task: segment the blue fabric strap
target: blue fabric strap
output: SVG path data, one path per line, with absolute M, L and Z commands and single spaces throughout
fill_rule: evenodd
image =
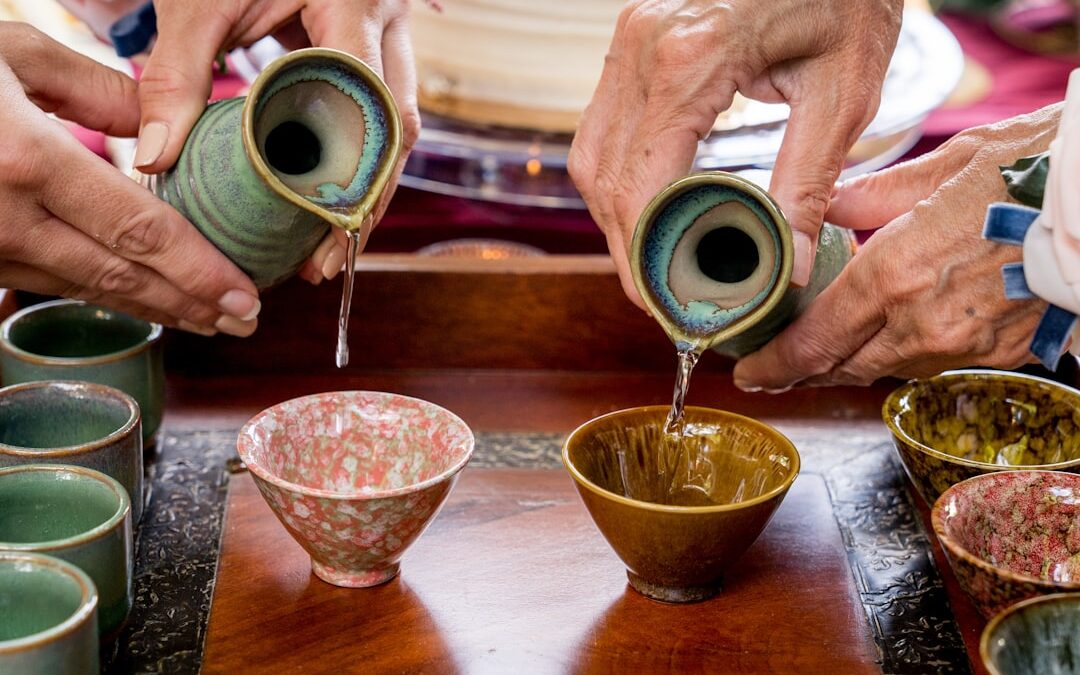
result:
M 1024 272 L 1023 263 L 1009 263 L 1002 267 L 1002 275 L 1004 283 L 1005 297 L 1010 300 L 1028 300 L 1036 297 L 1027 284 Z
M 1056 369 L 1066 343 L 1077 321 L 1076 315 L 1055 305 L 1050 305 L 1039 322 L 1030 347 L 1031 351 L 1045 367 L 1052 371 Z
M 996 203 L 989 206 L 984 226 L 983 238 L 1003 244 L 1022 245 L 1026 232 L 1041 212 L 1030 207 L 1003 203 Z
M 156 13 L 152 2 L 147 2 L 138 9 L 122 17 L 113 24 L 109 31 L 109 35 L 118 56 L 128 57 L 141 53 L 146 50 L 157 31 L 156 24 Z

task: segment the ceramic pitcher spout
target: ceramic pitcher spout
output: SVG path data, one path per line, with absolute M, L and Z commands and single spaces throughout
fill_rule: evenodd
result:
M 185 216 L 261 288 L 272 286 L 295 273 L 333 225 L 349 231 L 370 229 L 373 212 L 393 174 L 401 149 L 401 121 L 394 99 L 382 79 L 363 62 L 337 50 L 314 48 L 295 51 L 272 62 L 257 78 L 247 96 L 210 104 L 191 132 L 175 167 L 148 179 L 146 185 Z
M 709 348 L 736 359 L 759 348 L 788 325 L 838 274 L 854 253 L 854 240 L 843 230 L 827 225 L 821 233 L 816 261 L 809 284 L 804 288 L 789 287 L 794 256 L 791 229 L 779 206 L 765 190 L 744 177 L 724 172 L 708 172 L 689 175 L 667 186 L 649 203 L 639 218 L 633 240 L 630 263 L 635 283 L 647 305 L 677 347 L 699 351 Z

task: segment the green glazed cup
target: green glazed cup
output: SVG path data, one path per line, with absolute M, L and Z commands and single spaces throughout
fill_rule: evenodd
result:
M 0 389 L 0 468 L 32 464 L 57 464 L 81 466 L 99 471 L 115 479 L 126 489 L 133 507 L 132 517 L 137 524 L 143 512 L 143 459 L 141 444 L 139 409 L 133 398 L 116 389 L 84 382 L 47 381 L 19 384 Z
M 635 285 L 649 309 L 678 348 L 706 348 L 736 359 L 759 349 L 801 313 L 840 273 L 855 252 L 855 239 L 845 230 L 826 224 L 820 234 L 815 262 L 807 287 L 800 288 L 789 285 L 795 255 L 790 225 L 770 194 L 746 177 L 718 171 L 693 174 L 671 183 L 651 200 L 639 217 L 634 234 L 630 262 Z
M 87 575 L 75 566 L 47 555 L 0 552 L 0 673 L 24 675 L 85 675 L 99 671 L 99 642 L 97 624 L 98 595 L 93 583 Z
M 147 450 L 155 448 L 163 414 L 165 382 L 161 326 L 101 307 L 70 300 L 58 300 L 28 307 L 14 314 L 0 325 L 0 379 L 4 385 L 43 380 L 80 380 L 114 387 L 133 396 L 141 410 L 143 443 Z
M 28 465 L 0 470 L 0 552 L 40 553 L 53 556 L 77 566 L 91 578 L 98 592 L 98 629 L 106 640 L 117 635 L 132 605 L 133 550 L 130 501 L 124 488 L 115 480 L 99 472 L 80 467 L 57 465 Z
M 401 118 L 389 89 L 372 69 L 351 55 L 331 49 L 315 48 L 292 51 L 270 63 L 254 82 L 247 96 L 212 103 L 193 127 L 175 166 L 165 173 L 143 177 L 142 184 L 179 211 L 262 289 L 272 286 L 292 275 L 316 248 L 332 224 L 349 231 L 371 229 L 370 215 L 393 173 L 402 143 Z

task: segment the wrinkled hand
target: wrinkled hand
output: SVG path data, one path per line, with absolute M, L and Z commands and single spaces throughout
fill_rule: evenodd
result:
M 393 177 L 375 211 L 375 222 L 381 217 L 393 193 L 405 161 L 419 133 L 420 120 L 416 100 L 416 79 L 408 26 L 408 0 L 155 0 L 158 36 L 140 80 L 138 92 L 142 115 L 135 166 L 145 173 L 161 172 L 175 164 L 188 134 L 206 106 L 212 84 L 212 65 L 220 52 L 247 45 L 272 34 L 290 49 L 313 45 L 343 50 L 361 59 L 386 80 L 402 115 L 403 150 Z M 299 274 L 314 284 L 338 274 L 345 259 L 345 234 L 335 230 L 336 239 L 328 236 Z
M 1046 304 L 1038 301 L 1009 301 L 1004 296 L 1001 265 L 1021 259 L 1021 249 L 985 241 L 980 235 L 989 203 L 1009 200 L 998 167 L 1045 150 L 1054 137 L 1061 106 L 1053 106 L 1035 113 L 959 134 L 935 152 L 896 167 L 850 181 L 839 188 L 825 219 L 856 230 L 886 226 L 873 236 L 837 278 L 792 325 L 757 352 L 742 359 L 735 368 L 735 383 L 742 389 L 780 391 L 800 383 L 811 385 L 855 384 L 866 385 L 883 376 L 920 377 L 959 367 L 976 365 L 1012 369 L 1032 360 L 1029 342 Z
M 88 150 L 48 113 L 112 135 L 134 135 L 139 121 L 135 81 L 70 50 L 24 24 L 0 22 L 0 147 L 0 286 L 97 302 L 151 320 L 206 334 L 219 330 L 236 335 L 251 334 L 260 304 L 253 283 L 197 232 L 180 214 Z
M 718 115 L 730 107 L 736 91 L 753 100 L 790 103 L 791 112 L 770 187 L 796 233 L 796 258 L 792 279 L 798 286 L 808 283 L 817 237 L 830 194 L 850 148 L 877 111 L 882 84 L 899 31 L 903 0 L 634 0 L 627 5 L 620 16 L 597 90 L 581 121 L 570 155 L 569 170 L 594 219 L 604 232 L 627 296 L 644 308 L 629 272 L 628 252 L 637 218 L 647 203 L 663 186 L 689 172 L 699 141 L 709 135 Z

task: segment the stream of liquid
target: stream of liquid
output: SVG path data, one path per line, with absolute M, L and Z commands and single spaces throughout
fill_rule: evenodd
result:
M 694 344 L 679 349 L 675 383 L 672 403 L 661 439 L 661 448 L 657 454 L 658 474 L 663 483 L 661 490 L 665 504 L 686 505 L 705 505 L 714 503 L 712 497 L 715 481 L 715 472 L 704 445 L 699 439 L 688 433 L 685 417 L 685 403 L 693 370 L 701 354 L 701 350 Z
M 348 241 L 342 299 L 339 312 L 338 333 L 336 348 L 336 364 L 338 368 L 343 368 L 349 363 L 348 328 L 355 273 L 356 260 L 359 248 L 360 234 L 357 230 L 347 232 Z

